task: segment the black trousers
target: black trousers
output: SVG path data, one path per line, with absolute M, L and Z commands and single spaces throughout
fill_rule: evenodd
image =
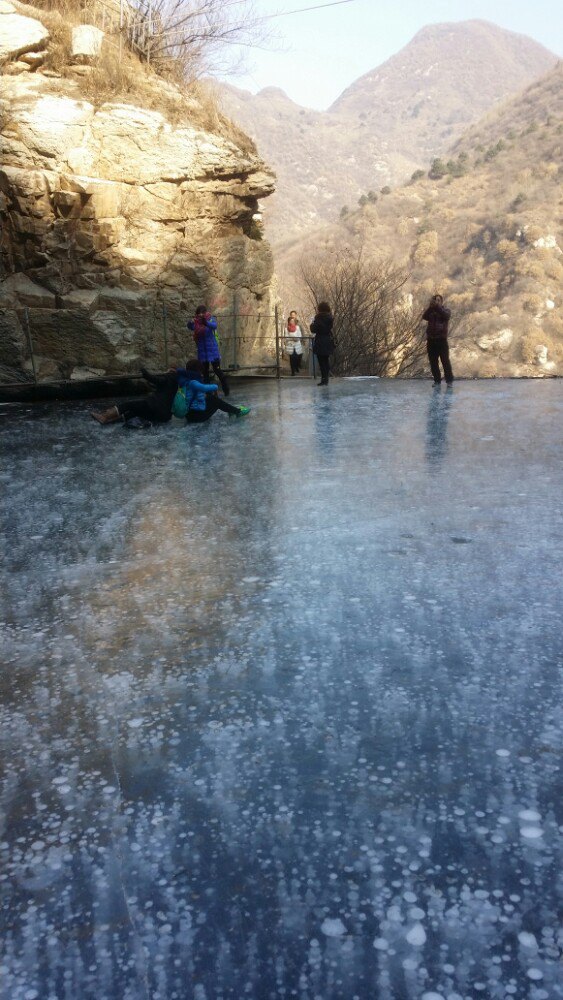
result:
M 220 360 L 210 362 L 208 361 L 202 363 L 203 369 L 204 382 L 209 382 L 209 370 L 210 364 L 218 379 L 225 396 L 229 396 L 230 390 L 229 385 L 225 373 L 220 366 Z
M 317 355 L 317 359 L 321 375 L 321 381 L 325 384 L 327 384 L 329 379 L 330 365 L 329 355 Z
M 294 351 L 290 354 L 291 375 L 295 375 L 299 373 L 301 367 L 302 355 L 297 353 L 298 352 Z
M 232 405 L 219 398 L 215 392 L 208 394 L 206 398 L 206 410 L 189 410 L 186 416 L 186 422 L 191 424 L 204 422 L 210 419 L 214 414 L 218 410 L 232 414 L 239 414 L 239 408 Z
M 449 384 L 453 382 L 453 375 L 449 355 L 449 347 L 447 337 L 435 337 L 427 339 L 427 350 L 431 371 L 435 383 L 441 383 L 441 375 L 439 362 L 441 362 L 443 368 L 445 381 Z
M 118 410 L 124 421 L 126 421 L 136 417 L 140 419 L 158 423 L 168 422 L 171 418 L 171 411 L 170 407 L 167 409 L 154 405 L 150 398 L 143 400 L 134 400 L 123 403 L 118 406 Z

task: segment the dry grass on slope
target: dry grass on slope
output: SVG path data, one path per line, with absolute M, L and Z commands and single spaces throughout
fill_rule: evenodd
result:
M 170 57 L 156 67 L 143 62 L 124 42 L 120 43 L 118 30 L 119 20 L 119 2 L 113 3 L 109 0 L 37 0 L 33 7 L 17 2 L 18 10 L 41 21 L 50 32 L 47 57 L 44 68 L 64 78 L 73 78 L 81 95 L 97 108 L 108 102 L 132 103 L 161 113 L 174 127 L 185 123 L 221 135 L 234 143 L 245 155 L 257 155 L 255 143 L 222 113 L 212 85 L 197 79 L 187 81 L 183 78 L 179 60 Z M 76 67 L 72 61 L 72 28 L 80 24 L 91 23 L 98 26 L 105 24 L 111 29 L 110 15 L 113 7 L 115 15 L 113 29 L 106 32 L 100 53 L 90 67 Z M 104 12 L 103 22 L 99 13 Z
M 488 149 L 500 140 L 513 142 L 526 131 L 535 132 L 543 125 L 563 120 L 563 64 L 561 61 L 552 71 L 534 82 L 524 91 L 483 117 L 476 125 L 466 131 L 453 148 L 452 152 L 457 155 L 462 151 L 468 153 L 481 147 Z

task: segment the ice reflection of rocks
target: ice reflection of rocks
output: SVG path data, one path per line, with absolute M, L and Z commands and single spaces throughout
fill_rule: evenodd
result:
M 1 730 L 3 779 L 1 998 L 226 998 L 282 996 L 395 1000 L 442 997 L 556 999 L 562 995 L 557 921 L 561 815 L 560 576 L 563 394 L 559 383 L 458 385 L 449 417 L 448 479 L 429 477 L 426 432 L 429 386 L 405 383 L 331 384 L 322 426 L 331 423 L 331 462 L 323 459 L 312 387 L 292 383 L 251 389 L 252 418 L 245 424 L 223 420 L 191 433 L 171 426 L 146 435 L 91 426 L 79 410 L 54 411 L 33 422 L 11 415 L 0 426 L 2 506 L 6 551 L 1 593 L 4 610 Z

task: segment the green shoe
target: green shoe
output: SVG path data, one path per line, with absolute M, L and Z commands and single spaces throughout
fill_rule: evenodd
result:
M 243 416 L 249 414 L 250 410 L 250 407 L 246 406 L 240 406 L 238 409 L 237 417 Z

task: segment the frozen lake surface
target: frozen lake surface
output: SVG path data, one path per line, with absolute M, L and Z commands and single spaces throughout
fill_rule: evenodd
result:
M 429 383 L 341 381 L 322 391 L 309 382 L 287 381 L 234 388 L 233 398 L 253 405 L 250 417 L 188 428 L 178 423 L 143 433 L 93 424 L 82 405 L 29 409 L 0 416 L 2 559 L 1 759 L 2 763 L 0 997 L 4 1000 L 336 1000 L 554 1000 L 563 996 L 560 928 L 562 811 L 563 381 L 458 383 L 453 390 L 432 390 Z

